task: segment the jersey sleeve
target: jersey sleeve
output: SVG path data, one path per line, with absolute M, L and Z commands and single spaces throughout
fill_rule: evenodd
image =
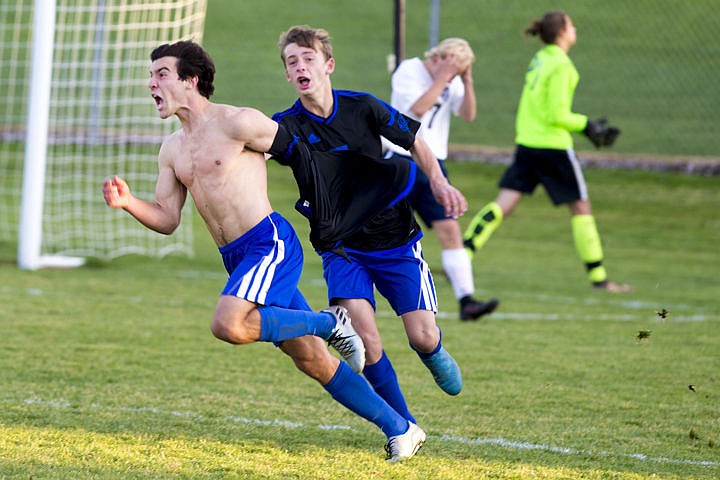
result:
M 587 122 L 587 116 L 572 112 L 572 101 L 578 78 L 577 73 L 571 64 L 565 64 L 558 67 L 556 71 L 548 77 L 548 84 L 547 97 L 550 101 L 548 103 L 548 120 L 550 124 L 564 129 L 571 132 L 575 132 L 583 130 Z
M 425 92 L 425 87 L 417 79 L 413 73 L 407 62 L 401 62 L 398 68 L 392 76 L 391 82 L 392 90 L 392 103 L 399 111 L 416 120 L 421 120 L 413 115 L 411 108 Z
M 303 153 L 302 145 L 297 137 L 291 134 L 284 125 L 280 123 L 278 126 L 278 130 L 268 153 L 282 165 L 290 165 L 295 161 L 297 156 Z
M 450 87 L 450 94 L 451 110 L 455 116 L 459 116 L 460 110 L 464 99 L 465 93 L 465 87 L 462 81 L 459 76 L 455 76 L 451 82 Z
M 377 122 L 379 130 L 379 134 L 391 142 L 405 149 L 409 150 L 415 142 L 415 136 L 420 126 L 419 122 L 401 113 L 396 109 L 387 103 L 372 96 L 371 106 Z

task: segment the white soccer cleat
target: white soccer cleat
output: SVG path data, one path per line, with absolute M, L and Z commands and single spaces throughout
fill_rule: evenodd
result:
M 327 341 L 328 345 L 334 348 L 344 359 L 355 373 L 359 373 L 363 370 L 365 363 L 365 350 L 363 342 L 359 335 L 355 331 L 351 324 L 351 319 L 346 308 L 339 306 L 333 306 L 322 311 L 331 314 L 336 318 L 336 325 Z
M 422 429 L 412 422 L 408 422 L 409 426 L 408 430 L 403 434 L 394 436 L 389 438 L 385 446 L 386 454 L 386 461 L 392 463 L 402 461 L 410 458 L 418 452 L 426 440 L 426 434 Z

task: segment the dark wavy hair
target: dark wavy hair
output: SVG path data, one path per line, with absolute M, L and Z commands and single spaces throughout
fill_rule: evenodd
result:
M 201 95 L 209 99 L 214 92 L 214 87 L 213 83 L 214 79 L 215 69 L 214 63 L 209 55 L 201 46 L 194 42 L 190 41 L 180 41 L 170 44 L 163 44 L 153 50 L 150 57 L 153 62 L 160 58 L 167 57 L 173 57 L 177 58 L 176 68 L 180 79 L 183 80 L 194 77 L 198 77 L 198 89 Z

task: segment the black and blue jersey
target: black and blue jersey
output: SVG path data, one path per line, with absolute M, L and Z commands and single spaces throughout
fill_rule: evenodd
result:
M 326 251 L 341 245 L 363 251 L 382 250 L 405 244 L 421 233 L 411 208 L 405 197 L 411 188 L 416 167 L 414 163 L 389 161 L 382 158 L 381 136 L 406 149 L 412 147 L 420 123 L 403 115 L 391 106 L 368 93 L 339 90 L 333 90 L 334 108 L 329 118 L 319 117 L 305 109 L 299 99 L 291 108 L 273 115 L 273 119 L 285 127 L 291 137 L 279 143 L 277 138 L 271 151 L 277 160 L 292 167 L 300 193 L 299 208 L 311 221 L 311 241 L 316 248 Z M 298 154 L 301 150 L 309 153 Z

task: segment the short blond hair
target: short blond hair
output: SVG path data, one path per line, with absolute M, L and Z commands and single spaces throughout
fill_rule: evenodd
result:
M 436 46 L 425 52 L 425 58 L 430 58 L 434 56 L 439 56 L 443 59 L 449 55 L 453 55 L 462 63 L 473 63 L 475 60 L 474 52 L 467 41 L 461 38 L 447 38 L 442 41 Z

